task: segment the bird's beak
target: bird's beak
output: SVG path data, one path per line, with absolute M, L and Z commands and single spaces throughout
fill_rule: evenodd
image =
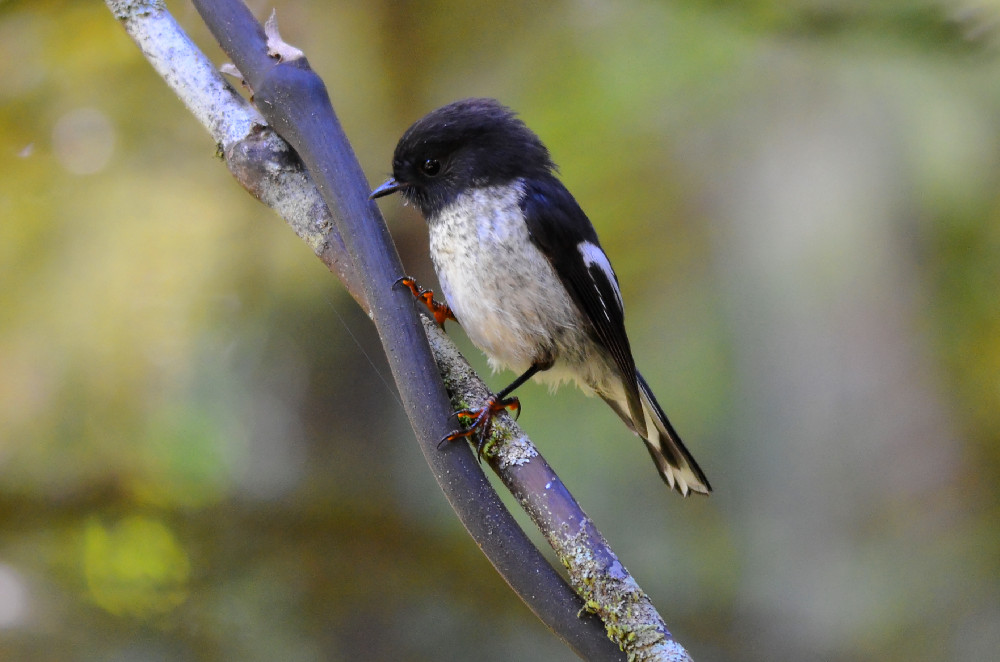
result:
M 391 194 L 407 187 L 409 185 L 397 181 L 394 177 L 391 177 L 374 189 L 370 194 L 369 199 L 376 199 Z

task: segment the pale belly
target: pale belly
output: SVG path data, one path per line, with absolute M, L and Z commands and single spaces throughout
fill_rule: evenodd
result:
M 583 386 L 602 391 L 614 390 L 618 383 L 609 372 L 605 354 L 589 337 L 584 320 L 547 259 L 531 241 L 519 210 L 516 192 L 481 188 L 448 208 L 430 223 L 430 252 L 444 296 L 471 341 L 485 353 L 494 369 L 505 367 L 519 373 L 536 363 L 554 363 L 551 369 L 538 375 L 542 380 L 556 383 L 572 378 Z

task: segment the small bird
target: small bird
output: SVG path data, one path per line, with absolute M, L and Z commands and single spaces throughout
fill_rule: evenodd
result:
M 510 368 L 521 376 L 495 396 L 485 408 L 465 416 L 487 430 L 492 416 L 504 408 L 520 410 L 519 402 L 509 394 L 532 377 L 555 384 L 572 379 L 586 392 L 600 395 L 633 432 L 643 439 L 664 481 L 685 497 L 691 492 L 710 493 L 709 482 L 678 436 L 635 365 L 624 323 L 624 308 L 617 278 L 588 217 L 558 178 L 547 147 L 511 110 L 494 99 L 475 98 L 457 101 L 433 111 L 412 125 L 397 143 L 393 159 L 393 176 L 371 192 L 372 199 L 399 192 L 420 210 L 429 227 L 430 254 L 448 306 L 473 343 L 486 354 L 493 369 Z M 407 278 L 403 282 L 430 305 L 432 298 Z M 467 436 L 465 430 L 448 438 Z

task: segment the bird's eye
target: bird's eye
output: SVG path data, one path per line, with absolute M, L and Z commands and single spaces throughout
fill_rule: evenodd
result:
M 426 159 L 420 166 L 422 172 L 429 177 L 435 177 L 440 171 L 441 167 L 439 161 L 435 159 Z

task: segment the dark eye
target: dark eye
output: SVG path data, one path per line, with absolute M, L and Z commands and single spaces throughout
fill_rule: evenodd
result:
M 440 171 L 441 167 L 439 161 L 435 159 L 426 159 L 420 166 L 421 171 L 426 175 L 430 177 L 435 177 Z

